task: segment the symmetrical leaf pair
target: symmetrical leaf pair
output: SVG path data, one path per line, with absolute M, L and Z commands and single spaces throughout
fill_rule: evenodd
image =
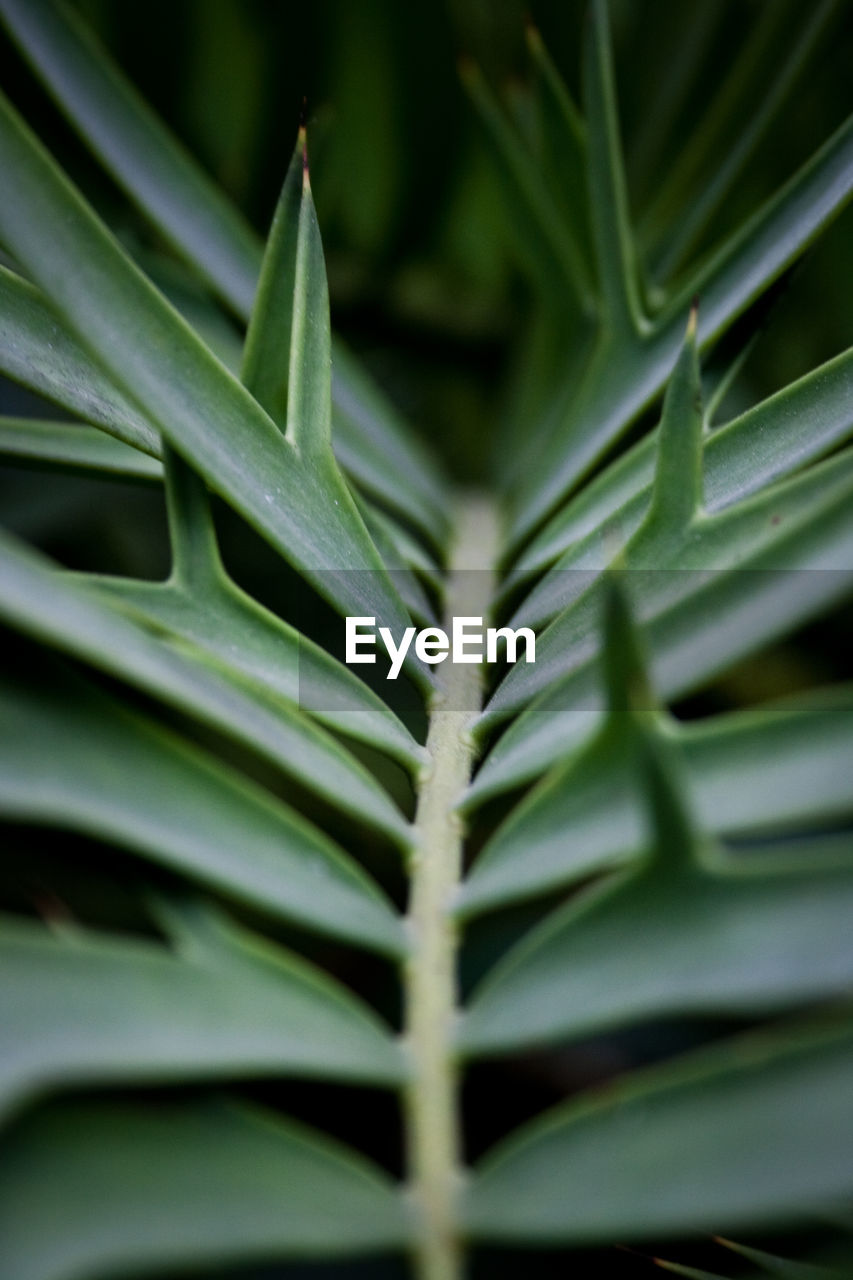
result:
M 546 311 L 572 334 L 575 374 L 528 379 L 539 422 L 519 446 L 498 503 L 506 518 L 493 613 L 540 629 L 535 666 L 516 665 L 472 718 L 452 674 L 407 668 L 432 722 L 428 745 L 323 646 L 243 592 L 220 559 L 209 489 L 242 516 L 338 613 L 372 615 L 393 628 L 460 607 L 472 565 L 487 583 L 484 539 L 494 513 L 469 512 L 470 542 L 453 550 L 450 490 L 426 452 L 330 333 L 325 270 L 300 137 L 265 251 L 63 6 L 43 0 L 0 0 L 6 26 L 76 129 L 137 207 L 248 331 L 238 350 L 212 299 L 181 310 L 123 249 L 5 101 L 0 109 L 0 160 L 12 183 L 0 207 L 0 369 L 80 421 L 0 421 L 0 447 L 9 459 L 165 487 L 173 570 L 165 583 L 70 573 L 4 533 L 0 616 L 37 645 L 3 683 L 0 809 L 9 820 L 75 831 L 137 856 L 148 933 L 134 938 L 66 922 L 53 930 L 8 912 L 0 929 L 0 1011 L 12 1045 L 0 1068 L 0 1100 L 10 1127 L 0 1185 L 0 1254 L 17 1280 L 390 1250 L 409 1252 L 430 1280 L 458 1275 L 464 1240 L 581 1244 L 787 1222 L 851 1194 L 853 1032 L 842 1010 L 753 1032 L 572 1099 L 511 1135 L 461 1179 L 460 1065 L 667 1018 L 791 1016 L 815 1001 L 841 1004 L 853 982 L 850 689 L 811 692 L 775 705 L 680 724 L 657 703 L 686 693 L 849 593 L 853 561 L 850 351 L 719 427 L 715 418 L 738 365 L 710 357 L 703 409 L 699 360 L 829 223 L 851 191 L 851 126 L 845 126 L 747 224 L 670 289 L 646 283 L 629 218 L 604 2 L 596 0 L 586 36 L 582 117 L 533 31 L 535 146 L 519 138 L 477 70 L 464 69 Z M 392 1181 L 360 1153 L 259 1105 L 209 1095 L 212 1084 L 292 1076 L 351 1082 L 399 1092 L 408 1118 L 409 1185 Z M 409 1035 L 401 1035 L 321 964 L 273 939 L 281 925 L 366 950 L 399 966 Z M 470 920 L 530 901 L 540 916 L 459 1003 L 455 970 L 479 960 Z M 410 918 L 400 916 L 372 855 L 387 846 L 399 853 L 413 882 Z M 691 208 L 670 259 L 678 261 L 738 167 L 731 160 Z M 668 383 L 660 424 L 585 482 Z M 419 800 L 412 820 L 387 759 L 402 767 Z M 463 874 L 462 817 L 480 852 Z M 498 797 L 509 812 L 495 828 L 482 806 Z M 164 1083 L 196 1086 L 191 1098 L 156 1091 Z M 116 683 L 147 701 L 126 707 Z

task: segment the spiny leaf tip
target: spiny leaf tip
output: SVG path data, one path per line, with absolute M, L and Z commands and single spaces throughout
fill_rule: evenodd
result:
M 687 868 L 700 866 L 698 854 L 702 838 L 692 807 L 690 794 L 685 783 L 683 762 L 673 744 L 651 723 L 642 727 L 638 740 L 638 761 L 649 830 L 656 863 L 660 866 Z
M 303 185 L 303 192 L 310 192 L 311 187 L 307 146 L 307 133 L 304 125 L 300 125 L 298 137 L 298 145 L 301 149 L 302 153 Z

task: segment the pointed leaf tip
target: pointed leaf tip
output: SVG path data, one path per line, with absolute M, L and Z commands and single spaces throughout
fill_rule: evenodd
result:
M 304 125 L 300 125 L 297 144 L 302 153 L 302 174 L 303 172 L 302 185 L 304 194 L 309 194 L 311 190 L 310 176 L 307 145 L 307 133 Z
M 622 568 L 608 571 L 605 581 L 604 624 L 604 662 L 609 716 L 624 712 L 641 713 L 649 711 L 654 705 L 654 696 L 647 674 L 640 636 L 632 614 Z
M 668 536 L 680 537 L 701 508 L 703 499 L 703 426 L 704 416 L 701 391 L 700 368 L 696 342 L 698 311 L 695 301 L 690 311 L 684 341 L 669 379 L 663 402 L 658 442 L 653 498 L 644 526 L 647 532 L 667 531 Z
M 641 730 L 639 745 L 639 764 L 649 832 L 655 865 L 667 869 L 699 866 L 698 853 L 702 838 L 693 814 L 681 763 L 674 748 L 654 726 L 648 725 Z
M 248 329 L 240 379 L 282 430 L 286 428 L 289 369 L 287 355 L 290 351 L 298 221 L 303 192 L 303 171 L 305 146 L 305 125 L 301 123 L 292 153 L 288 159 L 287 169 L 264 253 L 260 277 Z
M 695 341 L 697 330 L 698 319 L 699 299 L 698 295 L 694 295 L 691 302 L 686 331 L 686 341 L 691 342 Z

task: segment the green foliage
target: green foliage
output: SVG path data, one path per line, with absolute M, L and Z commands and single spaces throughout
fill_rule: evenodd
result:
M 525 31 L 525 78 L 503 98 L 475 59 L 460 64 L 478 160 L 460 176 L 449 208 L 459 222 L 499 205 L 506 226 L 483 249 L 483 312 L 524 302 L 501 409 L 469 432 L 469 457 L 489 438 L 491 457 L 477 493 L 461 490 L 329 323 L 339 257 L 326 260 L 319 230 L 335 155 L 317 121 L 318 221 L 301 127 L 266 243 L 170 132 L 64 0 L 0 0 L 6 33 L 124 199 L 121 215 L 65 139 L 90 200 L 6 98 L 0 98 L 0 372 L 31 397 L 0 420 L 0 451 L 12 476 L 36 475 L 50 519 L 0 534 L 0 611 L 11 653 L 0 683 L 0 808 L 12 850 L 0 900 L 1 1271 L 12 1280 L 193 1274 L 328 1261 L 342 1277 L 389 1259 L 426 1280 L 455 1280 L 513 1247 L 531 1275 L 547 1274 L 549 1252 L 635 1244 L 671 1254 L 695 1234 L 810 1231 L 790 1243 L 720 1244 L 697 1262 L 660 1261 L 671 1273 L 706 1277 L 735 1257 L 769 1275 L 846 1275 L 851 1252 L 838 1205 L 853 1196 L 853 842 L 853 688 L 773 645 L 844 611 L 853 593 L 853 351 L 828 350 L 751 401 L 739 380 L 783 281 L 844 208 L 853 188 L 853 120 L 744 212 L 735 200 L 754 153 L 837 20 L 832 2 L 786 26 L 769 4 L 656 194 L 633 219 L 622 147 L 608 4 L 594 0 L 580 36 L 581 109 L 538 29 Z M 537 658 L 486 681 L 479 667 L 428 667 L 410 653 L 400 682 L 365 681 L 341 660 L 342 615 L 372 616 L 393 631 L 480 609 L 496 624 L 536 628 Z M 109 573 L 81 532 L 71 498 L 82 476 L 95 492 L 163 501 L 170 568 L 157 582 L 127 556 Z M 689 31 L 660 22 L 657 37 L 685 49 L 648 111 L 658 130 L 690 93 Z M 456 282 L 407 302 L 452 336 L 464 329 Z M 259 68 L 263 46 L 228 6 L 213 23 Z M 768 697 L 742 687 L 781 654 L 795 669 Z M 394 225 L 364 188 L 343 228 Z M 384 200 L 396 189 L 390 129 L 372 163 Z M 371 138 L 384 88 L 379 83 L 350 134 Z M 697 32 L 715 26 L 711 4 L 695 6 Z M 392 17 L 380 46 L 393 58 Z

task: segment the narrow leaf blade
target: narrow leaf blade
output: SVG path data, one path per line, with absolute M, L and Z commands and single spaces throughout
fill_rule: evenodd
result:
M 4 681 L 0 694 L 6 731 L 0 743 L 0 807 L 7 818 L 74 829 L 137 852 L 148 859 L 259 911 L 394 954 L 405 947 L 402 927 L 372 880 L 329 839 L 293 810 L 197 749 L 139 716 L 133 715 L 83 682 L 66 676 L 58 682 L 42 669 L 39 686 Z
M 77 1280 L 84 1275 L 133 1272 L 145 1274 L 166 1268 L 200 1268 L 292 1258 L 323 1258 L 396 1249 L 407 1245 L 411 1230 L 402 1198 L 385 1176 L 354 1152 L 310 1130 L 248 1107 L 202 1101 L 193 1103 L 82 1103 L 46 1108 L 20 1123 L 7 1138 L 0 1182 L 0 1224 L 6 1267 L 19 1280 Z
M 661 727 L 678 742 L 692 803 L 704 828 L 716 835 L 743 839 L 809 829 L 853 815 L 853 800 L 849 780 L 853 772 L 853 690 L 840 687 L 751 711 L 731 713 L 679 726 L 669 721 Z M 480 852 L 458 898 L 458 909 L 465 915 L 520 900 L 638 858 L 646 836 L 619 735 L 609 735 L 605 741 L 598 739 L 550 773 L 511 813 Z
M 16 182 L 16 199 L 0 207 L 0 233 L 77 333 L 168 440 L 252 524 L 343 613 L 375 614 L 397 631 L 405 626 L 407 615 L 358 514 L 346 485 L 330 458 L 324 466 L 304 465 L 265 413 L 135 267 L 7 104 L 0 100 L 0 160 Z M 416 678 L 425 681 L 420 668 L 411 663 Z
M 338 807 L 386 832 L 393 841 L 407 848 L 411 838 L 408 824 L 373 777 L 323 731 L 281 699 L 276 703 L 249 686 L 227 679 L 213 662 L 202 662 L 166 644 L 131 617 L 110 609 L 95 593 L 67 580 L 44 559 L 7 535 L 0 536 L 2 571 L 0 578 L 0 613 L 10 624 L 116 676 L 193 715 L 260 752 Z
M 0 1062 L 0 1115 L 46 1091 L 79 1086 L 210 1081 L 241 1077 L 302 1075 L 398 1085 L 404 1074 L 402 1055 L 383 1026 L 342 987 L 290 953 L 242 940 L 202 958 L 180 956 L 154 943 L 76 933 L 67 939 L 52 937 L 43 926 L 10 918 L 0 921 L 0 1008 L 8 1048 Z
M 481 1163 L 468 1193 L 466 1219 L 471 1233 L 481 1239 L 580 1244 L 616 1239 L 637 1239 L 789 1223 L 853 1194 L 853 1170 L 848 1156 L 853 1138 L 853 1093 L 848 1086 L 853 1066 L 853 1034 L 845 1028 L 781 1037 L 756 1037 L 647 1073 L 645 1077 L 563 1106 L 520 1132 Z

